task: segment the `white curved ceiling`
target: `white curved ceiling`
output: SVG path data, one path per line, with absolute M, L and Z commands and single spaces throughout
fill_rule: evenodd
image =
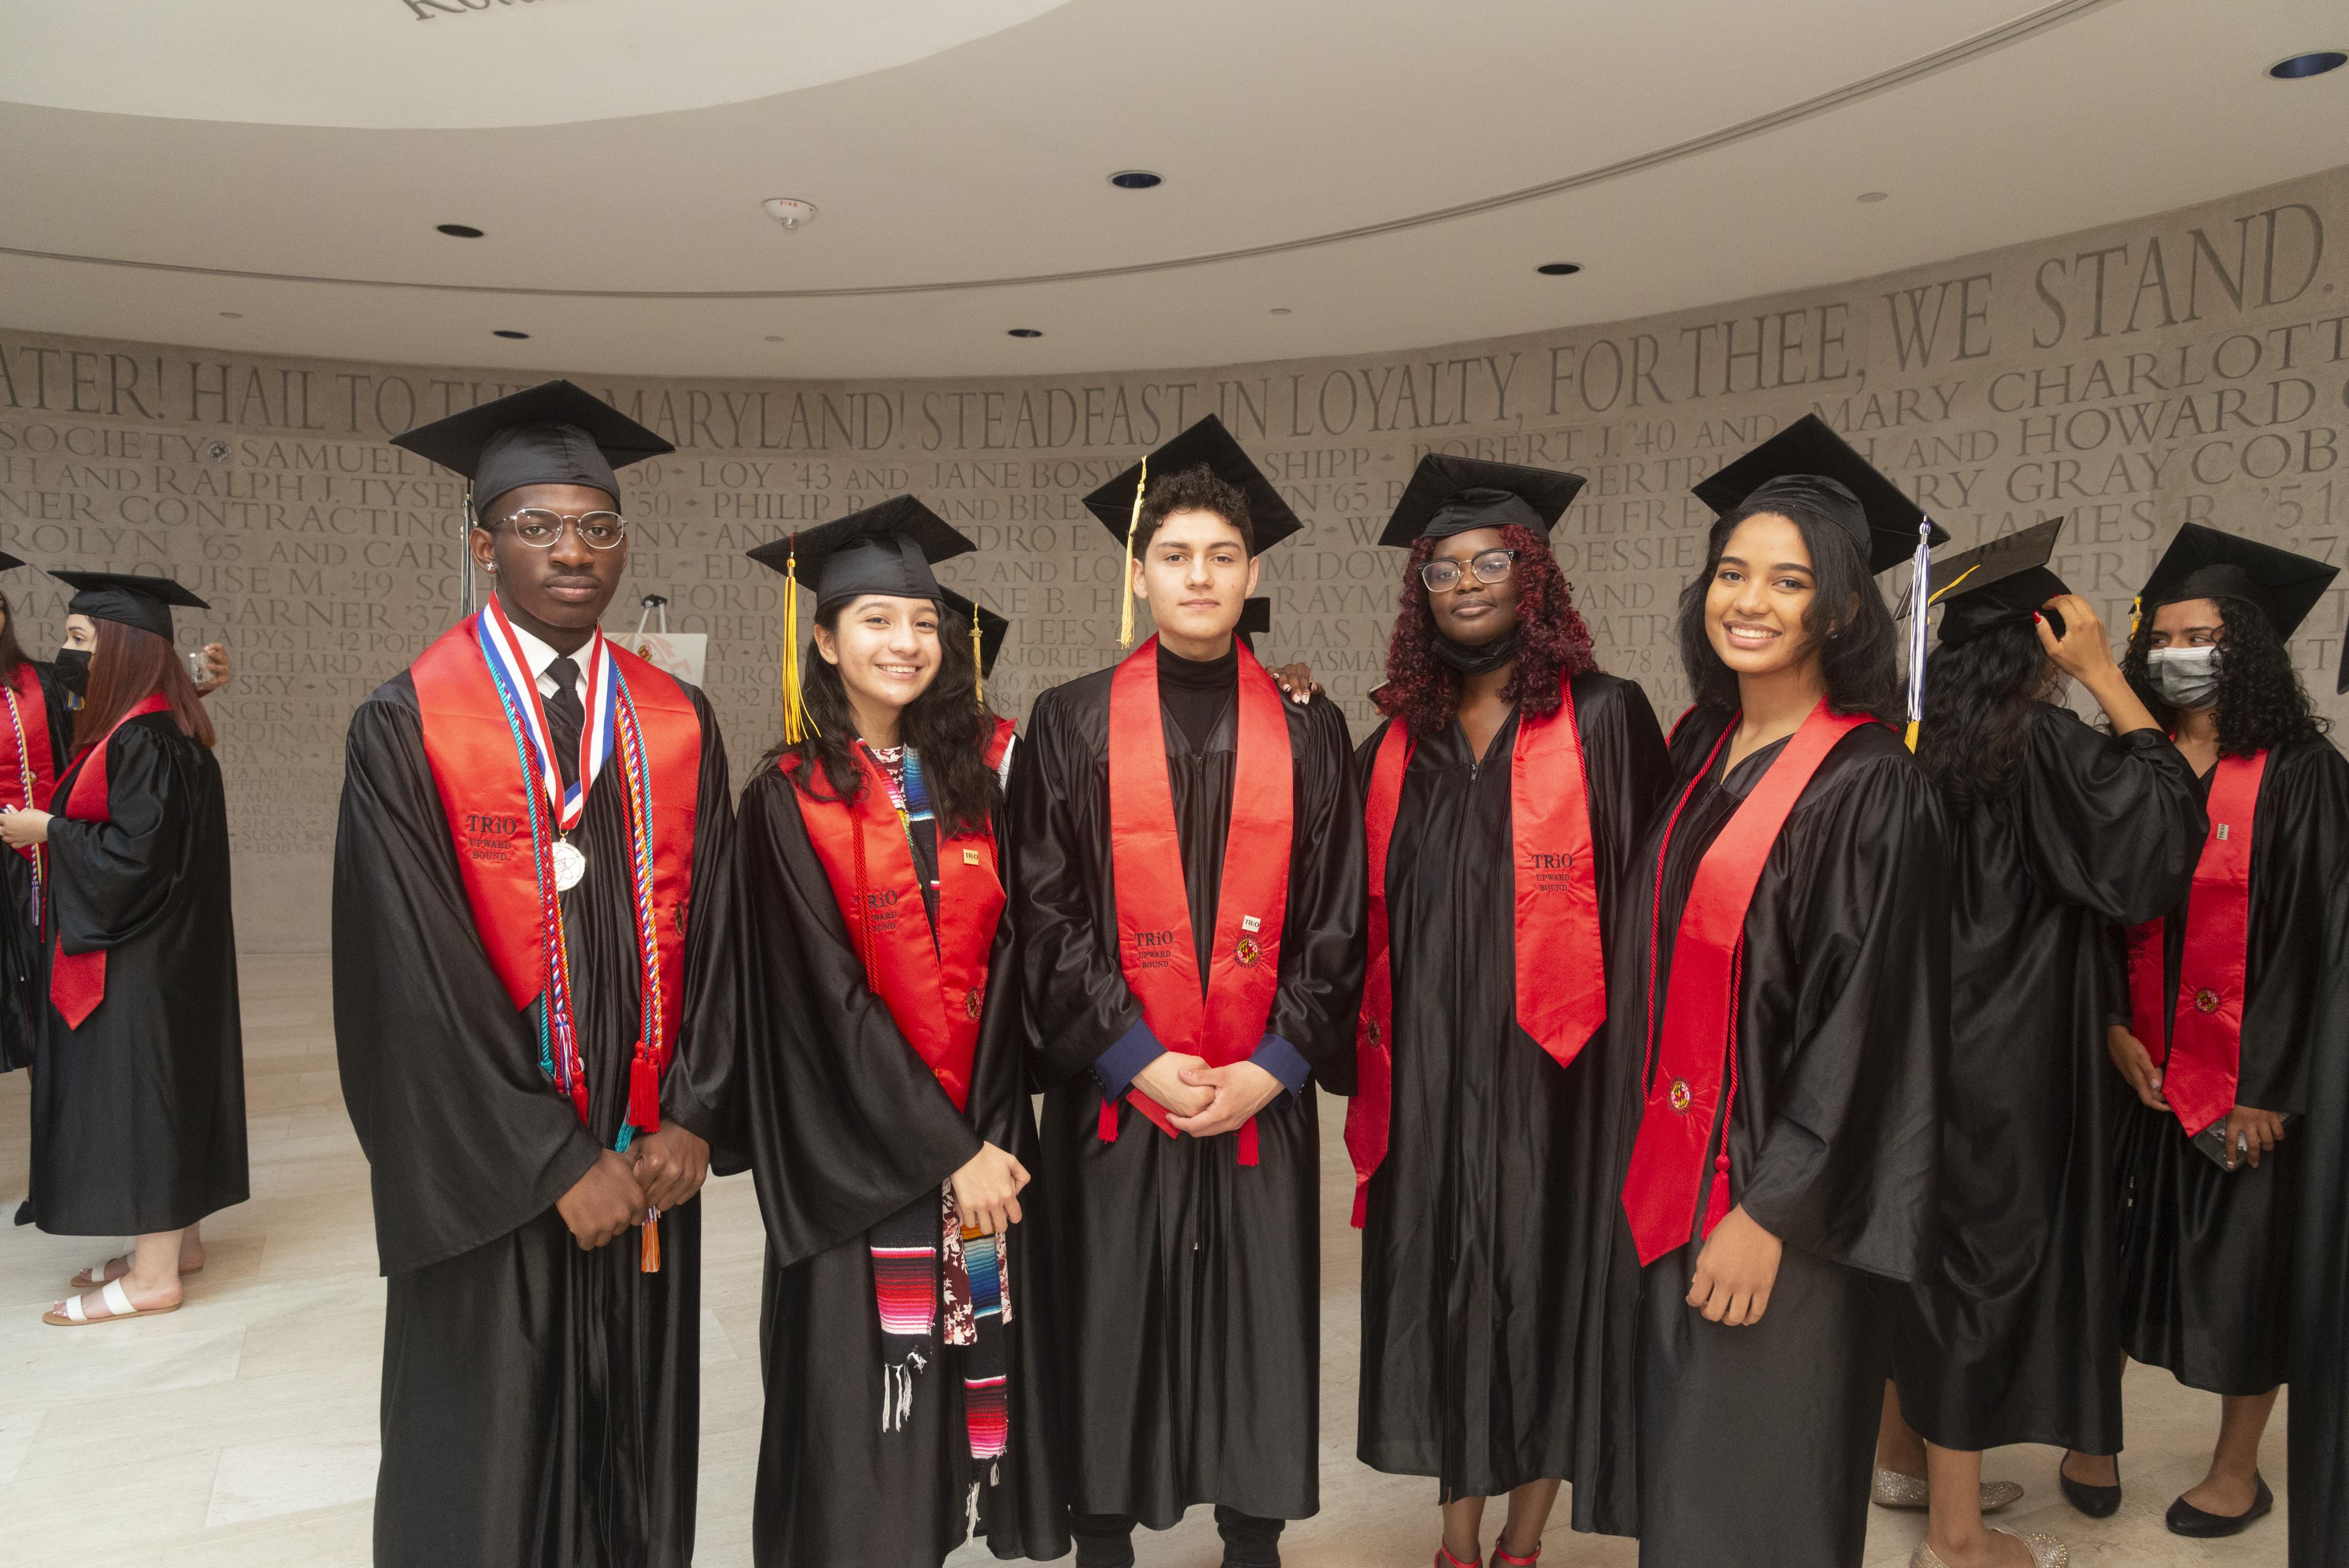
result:
M 2271 60 L 2349 36 L 2336 4 L 2287 0 L 1947 0 L 1893 6 L 1878 0 L 1655 0 L 1605 5 L 1518 0 L 1435 6 L 1413 0 L 1072 0 L 980 37 L 864 75 L 709 108 L 559 124 L 455 130 L 297 128 L 0 104 L 0 325 L 274 352 L 501 369 L 834 379 L 1207 365 L 1443 343 L 1651 313 L 1871 274 L 2167 209 L 2349 162 L 2349 72 L 2288 84 L 2263 76 Z M 653 0 L 541 0 L 415 25 L 429 26 L 636 26 Z M 823 216 L 788 234 L 758 210 L 775 194 L 815 202 Z M 1138 166 L 1166 176 L 1157 191 L 1120 192 L 1106 176 Z M 27 5 L 0 0 L 0 58 Z M 443 238 L 440 223 L 477 224 L 481 240 Z M 1584 265 L 1568 279 L 1536 275 L 1551 259 Z

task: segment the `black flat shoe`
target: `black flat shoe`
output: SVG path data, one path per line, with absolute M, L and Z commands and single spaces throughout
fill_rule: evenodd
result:
M 2059 1463 L 2059 1486 L 2064 1496 L 2076 1511 L 2088 1517 L 2097 1519 L 2109 1518 L 2116 1512 L 2122 1501 L 2122 1487 L 2117 1483 L 2108 1486 L 2089 1484 L 2076 1480 L 2064 1472 Z M 2117 1476 L 2117 1461 L 2116 1458 L 2116 1472 Z
M 2238 1516 L 2223 1516 L 2209 1513 L 2188 1503 L 2182 1495 L 2171 1504 L 2167 1515 L 2167 1525 L 2171 1533 L 2193 1538 L 2214 1538 L 2236 1535 L 2272 1511 L 2273 1494 L 2263 1478 L 2255 1474 L 2255 1498 L 2249 1511 Z

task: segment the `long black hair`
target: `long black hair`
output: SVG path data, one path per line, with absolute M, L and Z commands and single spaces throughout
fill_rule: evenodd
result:
M 2209 596 L 2220 610 L 2224 629 L 2217 659 L 2219 751 L 2224 755 L 2245 756 L 2277 746 L 2320 738 L 2330 730 L 2330 722 L 2316 715 L 2286 645 L 2262 610 L 2247 599 L 2227 596 Z M 2156 615 L 2147 607 L 2131 636 L 2123 661 L 2123 672 L 2160 726 L 2174 732 L 2178 715 L 2151 683 L 2147 659 Z
M 1953 814 L 1963 815 L 2011 794 L 2020 782 L 2022 759 L 2034 711 L 2052 693 L 2055 671 L 2032 621 L 2002 624 L 1960 645 L 1941 647 L 1932 657 L 1929 669 L 1918 759 Z
M 31 662 L 24 651 L 18 635 L 13 607 L 5 594 L 0 594 L 0 675 L 10 675 L 22 665 Z
M 939 633 L 941 661 L 933 681 L 901 712 L 899 738 L 920 756 L 922 779 L 936 816 L 947 835 L 985 832 L 1002 796 L 999 783 L 984 753 L 997 728 L 997 717 L 975 699 L 975 669 L 968 637 L 956 635 L 952 623 L 942 617 Z M 763 761 L 770 763 L 794 751 L 802 761 L 794 781 L 812 799 L 856 803 L 865 788 L 865 775 L 855 764 L 851 747 L 857 730 L 839 669 L 821 656 L 812 637 L 802 662 L 803 701 L 817 732 L 795 747 L 779 742 Z M 818 613 L 815 623 L 833 632 L 850 599 Z
M 1713 650 L 1706 622 L 1706 597 L 1729 539 L 1739 524 L 1754 515 L 1784 515 L 1796 525 L 1811 561 L 1815 592 L 1802 624 L 1819 649 L 1828 706 L 1837 714 L 1865 713 L 1888 722 L 1897 722 L 1902 694 L 1896 654 L 1898 639 L 1893 621 L 1850 532 L 1837 514 L 1847 502 L 1857 517 L 1858 502 L 1831 480 L 1768 484 L 1716 521 L 1708 536 L 1705 565 L 1681 595 L 1677 632 L 1682 659 L 1697 706 L 1725 714 L 1740 705 L 1736 676 Z

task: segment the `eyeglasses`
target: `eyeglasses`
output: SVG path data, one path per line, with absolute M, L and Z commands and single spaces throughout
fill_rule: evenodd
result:
M 593 511 L 578 514 L 566 514 L 548 510 L 524 509 L 513 513 L 509 520 L 513 535 L 522 543 L 537 549 L 552 549 L 568 524 L 581 540 L 594 549 L 609 550 L 622 543 L 626 535 L 626 523 L 619 514 L 609 511 Z
M 1513 570 L 1517 553 L 1515 549 L 1495 548 L 1477 553 L 1465 568 L 1482 584 L 1495 585 L 1508 578 Z M 1443 592 L 1452 588 L 1460 582 L 1464 572 L 1461 564 L 1452 559 L 1430 560 L 1420 567 L 1420 576 L 1424 586 L 1430 592 Z

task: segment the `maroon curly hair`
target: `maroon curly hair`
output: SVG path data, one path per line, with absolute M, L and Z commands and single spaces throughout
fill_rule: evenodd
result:
M 1597 669 L 1589 631 L 1571 602 L 1570 590 L 1544 537 L 1520 524 L 1502 529 L 1504 545 L 1516 553 L 1518 638 L 1514 671 L 1503 693 L 1530 717 L 1547 717 L 1561 707 L 1560 679 Z M 1437 630 L 1420 568 L 1432 558 L 1438 540 L 1423 537 L 1413 543 L 1404 575 L 1386 666 L 1387 682 L 1372 694 L 1380 711 L 1402 722 L 1415 738 L 1427 739 L 1453 721 L 1461 695 L 1463 676 L 1433 654 Z

